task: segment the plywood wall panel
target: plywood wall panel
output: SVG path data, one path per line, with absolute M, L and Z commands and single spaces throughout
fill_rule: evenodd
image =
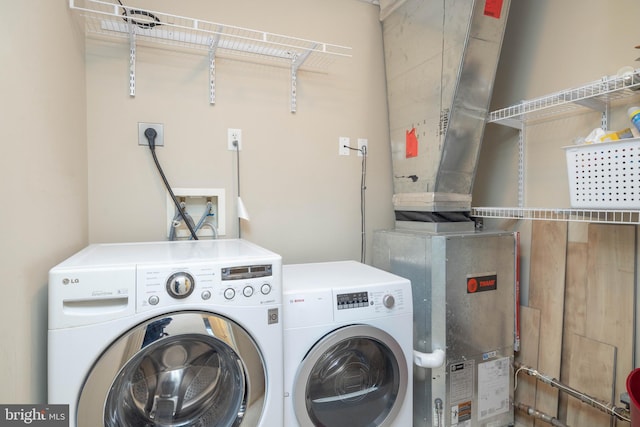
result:
M 529 290 L 529 306 L 539 309 L 541 313 L 538 370 L 549 376 L 559 378 L 561 367 L 565 277 L 567 241 L 567 223 L 559 221 L 535 221 L 532 227 L 531 260 Z M 558 406 L 558 391 L 549 385 L 543 384 L 538 384 L 536 395 L 536 409 L 557 418 Z M 535 425 L 543 425 L 538 420 Z
M 570 338 L 572 351 L 569 365 L 570 379 L 567 385 L 598 400 L 605 402 L 611 402 L 615 379 L 616 348 L 612 346 L 573 333 Z M 607 414 L 570 396 L 568 400 L 567 415 L 567 425 L 572 426 L 609 427 L 611 423 L 611 417 Z
M 564 324 L 560 380 L 565 383 L 570 383 L 570 360 L 572 353 L 573 334 L 585 335 L 585 321 L 586 315 L 585 311 L 586 291 L 587 271 L 586 267 L 587 263 L 588 246 L 585 231 L 584 243 L 568 242 L 567 250 L 564 313 Z M 566 419 L 568 398 L 565 394 L 560 394 L 560 401 L 558 418 L 562 420 Z M 568 232 L 571 239 L 571 225 Z
M 633 342 L 634 336 L 633 323 L 634 315 L 635 227 L 626 225 L 590 224 L 588 239 L 588 256 L 585 310 L 585 335 L 589 338 L 617 347 L 616 366 L 615 393 L 616 400 L 626 389 L 625 383 L 626 378 L 633 368 Z

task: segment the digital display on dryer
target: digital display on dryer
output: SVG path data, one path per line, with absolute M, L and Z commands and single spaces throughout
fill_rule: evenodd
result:
M 369 301 L 368 292 L 357 292 L 353 293 L 337 294 L 337 310 L 365 307 L 369 305 Z

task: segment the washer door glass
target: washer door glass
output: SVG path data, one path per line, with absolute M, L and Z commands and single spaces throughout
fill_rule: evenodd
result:
M 369 326 L 356 325 L 340 329 L 324 337 L 308 354 L 299 370 L 294 392 L 296 413 L 301 425 L 336 427 L 385 426 L 391 425 L 397 415 L 406 393 L 408 373 L 406 360 L 397 341 L 383 331 Z
M 154 425 L 190 425 L 196 419 L 204 422 L 197 425 L 231 425 L 238 417 L 244 397 L 245 386 L 241 363 L 237 355 L 230 347 L 215 338 L 186 334 L 165 339 L 151 344 L 127 363 L 117 378 L 109 393 L 105 407 L 105 426 L 112 427 L 123 425 L 139 426 Z
M 264 401 L 265 370 L 256 345 L 244 329 L 222 317 L 200 312 L 181 312 L 152 319 L 128 332 L 111 345 L 94 366 L 82 390 L 78 407 L 78 426 L 128 427 L 165 426 L 239 426 L 248 411 L 261 412 Z M 261 363 L 245 366 L 244 358 L 248 363 L 257 360 Z

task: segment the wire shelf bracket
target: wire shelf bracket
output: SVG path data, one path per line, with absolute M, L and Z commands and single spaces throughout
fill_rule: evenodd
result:
M 216 59 L 219 55 L 232 58 L 240 57 L 246 60 L 289 68 L 291 75 L 291 113 L 295 112 L 297 108 L 296 90 L 298 71 L 302 70 L 306 71 L 326 73 L 330 65 L 340 58 L 348 58 L 352 56 L 350 47 L 326 43 L 185 17 L 151 10 L 140 10 L 126 7 L 109 1 L 95 0 L 69 0 L 69 8 L 84 18 L 85 33 L 87 37 L 117 39 L 128 39 L 130 48 L 129 69 L 129 86 L 130 96 L 135 96 L 135 76 L 136 48 L 140 41 L 173 49 L 181 49 L 201 51 L 208 55 L 209 71 L 208 75 L 209 103 L 215 105 L 215 81 Z
M 135 34 L 132 30 L 129 34 L 130 45 L 129 64 L 129 93 L 131 97 L 135 97 L 135 76 L 136 54 L 136 38 Z

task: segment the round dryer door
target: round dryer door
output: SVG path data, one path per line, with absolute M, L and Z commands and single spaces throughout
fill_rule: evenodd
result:
M 109 346 L 96 363 L 88 376 L 79 398 L 78 409 L 78 427 L 112 427 L 175 426 L 187 427 L 228 426 L 241 426 L 245 420 L 259 419 L 264 405 L 266 374 L 262 358 L 255 342 L 243 328 L 226 318 L 207 312 L 180 312 L 165 315 L 149 320 L 129 331 Z
M 336 330 L 322 338 L 311 350 L 304 359 L 298 370 L 294 387 L 294 404 L 296 416 L 301 426 L 351 427 L 370 426 L 391 426 L 399 411 L 405 398 L 408 379 L 408 372 L 406 358 L 396 340 L 385 332 L 371 326 L 353 325 Z

